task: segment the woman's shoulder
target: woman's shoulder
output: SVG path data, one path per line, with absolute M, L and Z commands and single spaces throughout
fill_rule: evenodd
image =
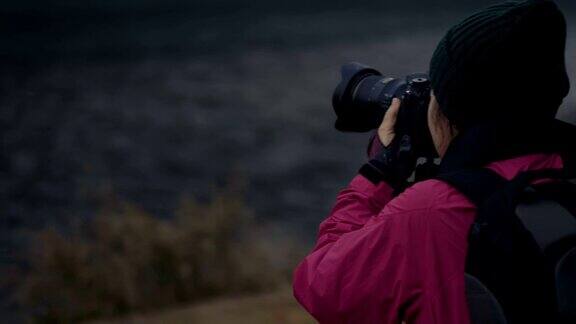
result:
M 390 202 L 390 208 L 399 211 L 406 211 L 420 209 L 466 209 L 475 208 L 473 204 L 461 193 L 456 189 L 443 181 L 434 179 L 418 182 L 410 187 Z

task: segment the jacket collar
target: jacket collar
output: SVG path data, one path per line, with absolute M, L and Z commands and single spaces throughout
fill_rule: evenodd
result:
M 464 169 L 483 167 L 493 162 L 511 159 L 527 155 L 540 153 L 551 154 L 556 153 L 561 155 L 564 163 L 564 168 L 568 171 L 576 170 L 576 144 L 572 144 L 576 139 L 576 126 L 557 120 L 543 122 L 530 122 L 515 126 L 511 123 L 487 123 L 473 127 L 458 135 L 451 143 L 440 165 L 440 174 L 457 171 Z

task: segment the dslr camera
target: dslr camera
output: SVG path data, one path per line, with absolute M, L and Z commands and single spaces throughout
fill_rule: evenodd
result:
M 378 128 L 382 121 L 394 98 L 401 99 L 401 106 L 395 128 L 397 136 L 408 139 L 412 152 L 416 157 L 433 158 L 437 156 L 432 140 L 427 120 L 427 114 L 431 91 L 431 87 L 428 75 L 423 73 L 412 74 L 402 78 L 384 77 L 380 72 L 368 66 L 353 62 L 344 65 L 341 70 L 341 80 L 334 92 L 332 102 L 337 118 L 335 125 L 337 130 L 345 132 L 367 132 Z

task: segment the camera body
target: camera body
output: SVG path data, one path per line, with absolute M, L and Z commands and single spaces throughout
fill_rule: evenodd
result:
M 423 73 L 410 74 L 404 78 L 397 78 L 385 77 L 378 71 L 368 66 L 353 62 L 343 66 L 341 72 L 342 79 L 334 92 L 332 102 L 337 118 L 335 125 L 337 130 L 345 132 L 366 132 L 378 128 L 382 121 L 394 98 L 401 99 L 401 106 L 395 128 L 395 132 L 400 137 L 408 136 L 414 154 L 419 157 L 427 157 L 432 158 L 437 156 L 432 140 L 429 128 L 427 115 L 431 92 L 431 86 L 428 76 Z

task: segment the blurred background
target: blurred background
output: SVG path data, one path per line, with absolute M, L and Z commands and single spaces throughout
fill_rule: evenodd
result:
M 0 5 L 0 270 L 0 314 L 2 322 L 73 323 L 98 320 L 102 323 L 306 323 L 311 321 L 292 300 L 289 285 L 293 265 L 312 247 L 318 223 L 327 216 L 338 190 L 348 183 L 364 160 L 367 134 L 340 134 L 333 128 L 334 118 L 330 102 L 341 64 L 353 60 L 369 64 L 394 77 L 425 70 L 437 42 L 449 27 L 475 10 L 495 1 L 479 0 L 359 0 L 354 2 L 337 0 L 240 0 L 82 0 L 4 0 Z M 569 22 L 567 57 L 571 79 L 576 83 L 576 4 L 569 0 L 558 0 Z M 576 124 L 576 86 L 558 115 L 562 119 Z

